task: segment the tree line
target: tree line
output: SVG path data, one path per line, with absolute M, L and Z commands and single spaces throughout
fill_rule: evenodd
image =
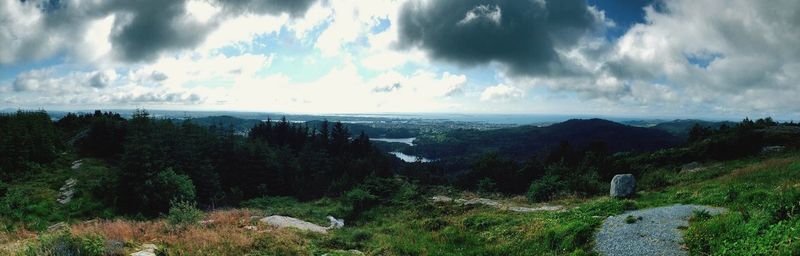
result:
M 153 118 L 146 111 L 138 110 L 128 120 L 115 113 L 97 111 L 91 114 L 68 114 L 54 123 L 45 112 L 20 112 L 10 115 L 0 115 L 0 171 L 4 182 L 11 182 L 14 178 L 32 170 L 31 165 L 46 164 L 56 159 L 58 153 L 73 148 L 79 156 L 100 159 L 113 167 L 105 174 L 109 183 L 97 188 L 94 196 L 120 213 L 132 215 L 154 216 L 167 210 L 173 200 L 197 202 L 200 207 L 208 208 L 235 206 L 245 200 L 266 196 L 290 196 L 303 200 L 318 198 L 324 196 L 338 196 L 364 181 L 368 177 L 386 177 L 390 175 L 393 161 L 387 156 L 373 148 L 365 133 L 352 138 L 347 128 L 339 122 L 333 123 L 323 122 L 320 129 L 312 129 L 304 125 L 291 123 L 286 120 L 259 122 L 244 136 L 237 135 L 231 127 L 203 126 L 193 123 L 191 119 L 176 123 L 171 120 Z

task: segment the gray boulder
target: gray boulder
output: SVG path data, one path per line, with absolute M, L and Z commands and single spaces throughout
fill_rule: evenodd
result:
M 635 192 L 636 184 L 636 180 L 632 174 L 620 174 L 614 176 L 611 182 L 610 191 L 610 196 L 618 198 L 623 198 L 632 196 Z
M 768 146 L 762 147 L 761 152 L 761 154 L 766 154 L 783 152 L 785 150 L 785 146 L 781 146 L 777 145 L 779 146 Z

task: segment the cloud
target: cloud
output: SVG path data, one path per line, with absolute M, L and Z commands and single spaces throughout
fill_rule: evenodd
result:
M 494 86 L 488 87 L 484 89 L 480 96 L 480 100 L 483 101 L 506 102 L 522 98 L 524 95 L 523 91 L 515 87 L 510 86 L 503 84 L 499 84 Z
M 639 87 L 632 91 L 644 96 L 647 89 L 657 93 L 665 87 L 672 91 L 670 100 L 677 100 L 694 106 L 710 105 L 720 109 L 749 113 L 765 111 L 797 111 L 795 100 L 784 96 L 800 94 L 797 82 L 800 77 L 800 49 L 794 46 L 800 44 L 800 19 L 795 10 L 800 9 L 800 2 L 787 0 L 765 2 L 743 1 L 698 1 L 677 0 L 664 2 L 659 8 L 646 7 L 646 23 L 635 25 L 613 44 L 609 52 L 596 60 L 602 65 L 596 76 L 610 77 L 617 81 Z M 707 15 L 711 10 L 721 15 Z M 660 99 L 650 98 L 655 103 Z
M 380 86 L 376 87 L 371 91 L 381 93 L 386 93 L 401 89 L 402 87 L 402 85 L 398 82 L 394 82 L 396 83 L 389 84 L 385 86 Z
M 165 80 L 169 78 L 167 75 L 159 71 L 153 71 L 150 77 L 153 81 L 160 82 Z
M 65 74 L 59 74 L 60 69 L 52 68 L 45 68 L 43 69 L 36 69 L 21 73 L 16 76 L 12 85 L 14 91 L 19 92 L 37 92 L 41 94 L 51 94 L 55 95 L 72 94 L 82 92 L 92 88 L 102 89 L 108 87 L 116 81 L 117 75 L 114 70 L 82 72 L 72 72 Z
M 585 36 L 595 34 L 602 30 L 605 25 L 604 16 L 581 0 L 519 1 L 479 0 L 458 0 L 418 1 L 414 0 L 403 5 L 399 15 L 399 45 L 402 49 L 419 48 L 426 50 L 432 58 L 467 66 L 497 62 L 506 66 L 512 74 L 535 75 L 559 73 L 568 71 L 569 63 L 564 63 L 558 52 L 571 49 Z
M 458 25 L 466 25 L 480 19 L 485 19 L 499 26 L 501 23 L 502 14 L 499 6 L 495 5 L 491 6 L 485 5 L 479 5 L 467 12 L 463 19 L 457 22 Z
M 113 7 L 119 14 L 115 22 L 115 27 L 110 39 L 122 60 L 135 62 L 140 61 L 150 61 L 156 59 L 162 51 L 186 49 L 195 47 L 201 43 L 213 27 L 187 17 L 186 1 L 179 1 L 143 0 L 145 1 L 122 1 Z
M 218 3 L 222 5 L 225 10 L 236 15 L 253 13 L 254 14 L 266 14 L 277 15 L 283 13 L 287 13 L 293 16 L 301 16 L 318 0 L 219 0 Z
M 21 62 L 29 62 L 64 54 L 72 60 L 96 62 L 105 57 L 113 57 L 115 61 L 126 63 L 151 62 L 157 59 L 162 53 L 194 49 L 201 45 L 216 31 L 229 20 L 241 17 L 249 17 L 262 15 L 275 16 L 285 14 L 300 18 L 316 0 L 281 1 L 277 0 L 262 1 L 248 0 L 176 0 L 172 1 L 150 0 L 129 1 L 125 0 L 93 1 L 70 0 L 60 1 L 10 1 L 0 2 L 0 47 L 0 64 L 13 64 Z M 255 23 L 246 26 L 259 27 Z
M 103 72 L 97 72 L 96 74 L 92 75 L 90 79 L 89 80 L 89 84 L 91 87 L 98 88 L 103 88 L 108 87 L 111 81 L 111 79 L 109 75 Z

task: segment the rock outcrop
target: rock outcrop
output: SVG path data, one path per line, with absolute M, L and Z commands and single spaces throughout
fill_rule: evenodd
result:
M 66 180 L 64 185 L 59 189 L 59 196 L 57 199 L 58 202 L 62 204 L 66 204 L 70 202 L 75 192 L 75 188 L 74 188 L 77 183 L 77 180 L 73 178 L 69 178 L 71 179 Z
M 328 227 L 323 227 L 316 224 L 301 220 L 296 218 L 285 216 L 273 215 L 260 219 L 260 221 L 269 225 L 282 228 L 287 227 L 296 228 L 301 230 L 313 232 L 323 234 L 327 234 L 328 230 L 336 228 L 340 228 L 344 226 L 344 220 L 338 219 L 328 215 L 328 219 L 331 221 L 331 225 Z
M 157 250 L 157 246 L 153 244 L 143 244 L 140 251 L 130 254 L 130 256 L 156 256 L 155 251 Z
M 546 205 L 534 208 L 517 206 L 504 204 L 500 202 L 490 199 L 485 198 L 463 199 L 453 199 L 449 197 L 441 195 L 432 196 L 431 200 L 435 203 L 455 203 L 466 206 L 471 205 L 483 205 L 496 208 L 503 210 L 507 210 L 515 212 L 525 212 L 548 211 L 559 211 L 564 209 L 564 207 L 560 205 Z

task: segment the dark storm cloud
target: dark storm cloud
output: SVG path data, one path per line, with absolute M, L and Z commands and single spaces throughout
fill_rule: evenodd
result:
M 192 22 L 182 18 L 186 16 L 185 1 L 171 1 L 149 0 L 147 1 L 119 1 L 115 7 L 119 13 L 123 14 L 123 18 L 115 20 L 115 30 L 111 36 L 111 42 L 119 50 L 120 58 L 127 61 L 154 60 L 162 51 L 189 48 L 193 48 L 202 42 L 214 26 Z
M 275 15 L 283 13 L 287 13 L 293 16 L 302 16 L 314 2 L 318 0 L 219 0 L 218 2 L 224 6 L 227 10 L 237 14 L 244 13 L 270 14 Z
M 102 72 L 97 72 L 96 74 L 92 75 L 90 79 L 89 80 L 89 84 L 91 87 L 98 88 L 103 88 L 107 87 L 110 83 L 110 79 L 107 75 Z
M 547 1 L 527 0 L 439 0 L 427 2 L 412 1 L 405 4 L 401 9 L 399 18 L 400 48 L 418 47 L 426 51 L 434 58 L 468 66 L 488 63 L 494 61 L 505 64 L 513 74 L 537 74 L 563 72 L 563 65 L 555 49 L 565 49 L 575 46 L 581 37 L 603 27 L 603 20 L 595 15 L 589 8 L 584 0 L 551 0 Z
M 223 12 L 206 23 L 191 19 L 186 7 L 187 0 L 117 0 L 95 1 L 43 0 L 34 1 L 23 1 L 0 4 L 0 46 L 0 64 L 50 57 L 62 51 L 77 47 L 72 44 L 81 41 L 92 21 L 115 14 L 115 19 L 110 40 L 117 59 L 126 62 L 152 61 L 165 51 L 191 49 L 202 43 L 208 35 L 226 19 L 248 14 L 263 14 L 276 15 L 287 13 L 294 17 L 302 16 L 316 0 L 216 0 L 206 0 L 211 4 L 222 8 Z M 25 20 L 30 14 L 23 12 L 34 6 L 42 16 L 33 21 Z

